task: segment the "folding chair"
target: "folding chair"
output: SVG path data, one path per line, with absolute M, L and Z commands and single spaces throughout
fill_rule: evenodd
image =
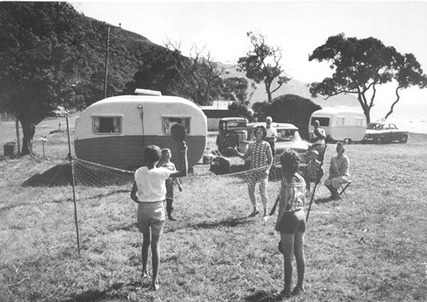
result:
M 350 179 L 349 181 L 341 183 L 340 185 L 341 187 L 341 191 L 339 193 L 340 197 L 343 193 L 347 198 L 348 196 L 346 192 L 345 192 L 348 187 L 349 187 L 352 182 Z

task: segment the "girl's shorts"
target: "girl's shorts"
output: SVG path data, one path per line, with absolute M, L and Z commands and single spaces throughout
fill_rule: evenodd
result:
M 290 212 L 285 212 L 283 215 L 277 230 L 278 231 L 282 233 L 289 234 L 294 234 L 297 232 L 305 232 L 306 228 L 306 220 L 305 213 L 303 209 L 301 209 L 296 211 Z
M 156 202 L 140 202 L 138 205 L 137 220 L 138 228 L 141 233 L 147 233 L 151 231 L 152 235 L 160 235 L 163 233 L 163 229 L 165 222 L 165 214 L 164 201 L 158 201 Z

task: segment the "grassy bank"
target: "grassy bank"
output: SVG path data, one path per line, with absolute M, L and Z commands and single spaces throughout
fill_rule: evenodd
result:
M 283 287 L 283 259 L 277 249 L 278 234 L 274 232 L 275 216 L 265 223 L 259 217 L 246 218 L 250 211 L 246 185 L 232 178 L 212 176 L 203 165 L 195 167 L 196 176 L 183 179 L 184 192 L 178 193 L 175 204 L 176 222 L 167 222 L 161 244 L 162 254 L 160 275 L 163 287 L 157 292 L 150 291 L 150 280 L 140 280 L 141 259 L 140 252 L 142 238 L 136 229 L 135 218 L 136 205 L 129 198 L 130 185 L 98 187 L 77 186 L 76 190 L 80 237 L 81 257 L 77 253 L 71 186 L 65 185 L 47 186 L 67 174 L 67 156 L 66 133 L 51 134 L 48 158 L 1 159 L 0 164 L 0 249 L 0 301 L 275 301 L 275 293 Z M 306 272 L 306 293 L 288 301 L 426 301 L 427 289 L 427 211 L 425 182 L 427 167 L 427 135 L 412 134 L 407 144 L 370 145 L 354 144 L 346 146 L 346 153 L 350 158 L 353 183 L 348 190 L 349 197 L 342 200 L 315 204 L 310 215 L 305 247 L 307 263 Z M 268 191 L 271 205 L 277 195 L 278 183 L 269 183 Z M 43 182 L 33 183 L 28 182 L 38 174 L 46 176 Z M 317 193 L 318 198 L 329 196 L 323 185 Z M 329 145 L 326 161 L 334 154 L 334 146 Z

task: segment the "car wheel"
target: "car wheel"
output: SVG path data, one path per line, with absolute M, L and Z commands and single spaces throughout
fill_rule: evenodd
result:
M 400 143 L 406 143 L 408 139 L 409 138 L 405 135 L 400 138 Z
M 376 144 L 382 144 L 384 141 L 382 137 L 378 137 L 377 139 L 376 137 Z

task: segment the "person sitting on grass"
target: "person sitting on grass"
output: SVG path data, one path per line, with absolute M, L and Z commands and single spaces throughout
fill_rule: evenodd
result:
M 339 200 L 340 196 L 338 190 L 340 187 L 341 183 L 349 181 L 350 177 L 349 170 L 350 162 L 348 157 L 344 154 L 345 150 L 344 146 L 340 141 L 336 146 L 337 155 L 332 157 L 330 163 L 329 171 L 329 175 L 327 179 L 326 179 L 324 183 L 325 185 L 331 193 L 330 199 L 335 200 Z
M 168 215 L 168 219 L 172 221 L 176 221 L 176 219 L 172 217 L 174 192 L 174 183 L 178 186 L 179 191 L 182 192 L 183 190 L 182 186 L 178 178 L 168 178 L 166 181 L 166 211 Z M 163 167 L 167 168 L 172 171 L 176 171 L 176 168 L 173 162 L 170 161 L 172 156 L 170 148 L 163 148 L 161 151 L 161 158 L 157 166 L 159 167 Z
M 163 232 L 163 228 L 165 223 L 165 214 L 164 203 L 166 195 L 166 191 L 165 180 L 171 177 L 177 177 L 186 176 L 188 172 L 187 147 L 184 141 L 182 143 L 181 150 L 183 158 L 183 170 L 175 172 L 163 167 L 156 168 L 156 165 L 160 159 L 161 155 L 161 151 L 158 146 L 152 145 L 145 148 L 144 153 L 144 165 L 136 170 L 134 177 L 135 181 L 130 194 L 132 200 L 138 203 L 137 220 L 139 231 L 143 234 L 142 255 L 142 278 L 148 277 L 147 263 L 148 261 L 148 250 L 151 243 L 152 259 L 152 289 L 157 291 L 160 285 L 158 274 L 160 259 L 160 237 Z
M 279 251 L 283 254 L 284 262 L 284 288 L 280 295 L 286 298 L 304 292 L 303 284 L 305 271 L 304 242 L 304 234 L 306 230 L 306 217 L 304 211 L 305 196 L 304 192 L 306 184 L 302 176 L 298 174 L 300 159 L 296 152 L 286 150 L 281 154 L 280 159 L 283 175 L 281 182 L 279 205 L 279 210 L 276 223 L 275 230 L 280 232 L 281 240 L 279 243 Z M 298 280 L 295 288 L 291 293 L 291 288 L 293 269 L 292 265 L 293 256 L 295 254 Z

